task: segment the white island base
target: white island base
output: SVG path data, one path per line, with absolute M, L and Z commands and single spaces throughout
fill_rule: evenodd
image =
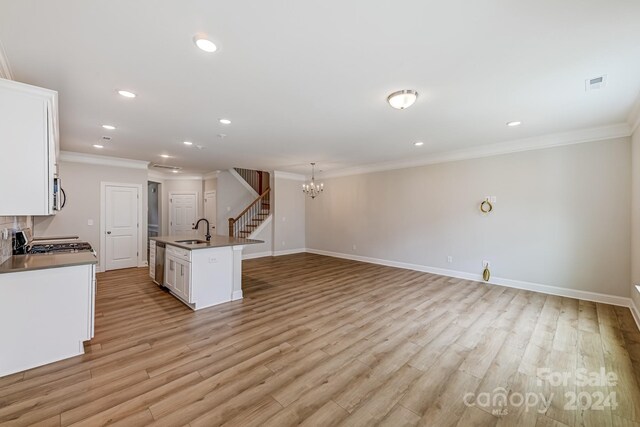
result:
M 184 239 L 179 236 L 162 236 L 153 238 L 151 246 L 152 260 L 156 257 L 156 248 L 157 242 L 165 243 L 164 279 L 162 285 L 174 295 L 193 310 L 198 310 L 235 300 L 242 299 L 242 251 L 244 244 L 259 243 L 255 241 L 214 236 L 209 243 L 190 246 L 179 242 Z M 153 263 L 149 270 L 152 278 L 155 274 L 155 269 Z

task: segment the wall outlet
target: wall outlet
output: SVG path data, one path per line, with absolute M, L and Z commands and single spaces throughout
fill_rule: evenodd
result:
M 452 263 L 453 261 L 453 257 L 451 256 L 447 256 L 447 261 L 448 263 Z
M 486 268 L 490 267 L 490 261 L 486 260 L 483 260 L 482 263 L 482 267 L 486 267 Z
M 209 257 L 208 262 L 211 263 L 217 263 L 217 258 L 213 257 Z
M 226 207 L 228 213 L 229 212 L 231 211 L 231 207 L 229 206 Z
M 283 240 L 281 243 L 282 246 L 285 246 L 286 244 L 285 240 L 284 242 Z
M 357 248 L 356 244 L 353 244 L 352 246 L 352 250 L 355 251 Z
M 286 222 L 286 217 L 282 217 L 282 222 Z
M 94 224 L 94 223 L 93 219 L 88 219 L 87 221 L 87 225 L 89 226 L 93 226 Z

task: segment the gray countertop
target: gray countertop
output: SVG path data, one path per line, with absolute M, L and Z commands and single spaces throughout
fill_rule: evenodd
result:
M 255 244 L 264 243 L 264 241 L 258 240 L 215 235 L 217 236 L 212 236 L 209 242 L 194 244 L 179 243 L 180 240 L 205 240 L 204 236 L 182 235 L 175 235 L 173 236 L 164 236 L 150 237 L 149 239 L 189 250 L 193 250 L 222 247 Z
M 80 252 L 76 253 L 39 254 L 19 255 L 15 255 L 0 265 L 0 274 L 34 270 L 65 267 L 88 264 L 98 264 L 97 258 L 91 252 Z

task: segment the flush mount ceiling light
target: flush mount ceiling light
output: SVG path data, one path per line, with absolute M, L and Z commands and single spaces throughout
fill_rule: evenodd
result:
M 227 119 L 221 118 L 223 119 L 219 119 L 219 123 L 226 125 L 231 124 L 231 121 L 228 119 Z
M 119 94 L 124 97 L 129 98 L 135 98 L 136 96 L 136 94 L 132 92 L 124 90 L 118 90 L 118 94 Z
M 107 124 L 101 126 L 104 127 L 102 128 L 109 130 L 115 130 L 116 128 L 117 127 L 110 125 L 105 125 Z
M 172 170 L 172 173 L 178 173 L 178 170 Z
M 423 146 L 424 144 L 424 142 L 420 141 L 418 141 L 414 143 L 414 146 L 419 147 Z
M 165 154 L 161 154 L 160 157 L 165 158 L 170 158 L 171 156 Z
M 103 145 L 98 144 L 94 144 L 93 147 L 99 149 L 105 148 L 103 146 Z
M 409 107 L 415 103 L 417 99 L 418 95 L 417 91 L 413 90 L 402 90 L 390 94 L 387 98 L 388 103 L 395 109 L 405 109 Z
M 522 122 L 518 121 L 511 121 L 506 123 L 506 125 L 510 127 L 514 127 L 518 126 L 522 124 Z
M 211 41 L 209 40 L 205 34 L 196 34 L 193 39 L 197 47 L 206 52 L 211 53 L 215 52 L 217 50 L 217 46 Z
M 189 146 L 193 145 L 193 143 L 189 141 L 184 141 L 183 144 Z

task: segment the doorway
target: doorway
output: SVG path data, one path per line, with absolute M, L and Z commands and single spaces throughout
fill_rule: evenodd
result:
M 147 200 L 148 204 L 147 238 L 147 259 L 149 259 L 150 245 L 150 239 L 160 235 L 160 198 L 161 184 L 157 182 L 148 181 L 148 196 Z
M 217 211 L 216 213 L 217 206 L 216 191 L 212 191 L 205 192 L 204 203 L 204 217 L 209 221 L 210 227 L 209 233 L 212 235 L 216 235 L 216 229 Z
M 191 235 L 195 234 L 193 229 L 197 218 L 198 205 L 197 200 L 197 193 L 169 193 L 169 235 Z
M 139 263 L 139 249 L 142 241 L 140 226 L 142 222 L 141 213 L 142 212 L 140 195 L 142 186 L 135 184 L 103 183 L 101 185 L 101 200 L 102 204 L 101 215 L 100 263 L 106 271 L 110 270 L 137 267 Z

